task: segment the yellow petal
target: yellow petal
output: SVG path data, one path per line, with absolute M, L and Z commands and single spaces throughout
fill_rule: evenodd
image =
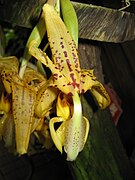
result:
M 86 118 L 82 117 L 80 125 L 77 127 L 74 123 L 75 118 L 72 119 L 68 121 L 67 125 L 66 123 L 65 136 L 65 140 L 64 149 L 67 154 L 67 160 L 70 161 L 74 161 L 77 157 L 79 153 L 80 152 L 82 151 L 86 142 L 88 136 L 89 130 L 89 122 Z
M 67 100 L 66 95 L 62 94 L 64 93 L 59 93 L 59 94 L 56 105 L 57 116 L 63 117 L 65 119 L 69 119 L 70 115 L 70 105 L 68 101 Z
M 48 36 L 48 40 L 50 44 L 51 52 L 52 50 L 52 55 L 54 63 L 56 66 L 60 71 L 72 85 L 74 88 L 78 90 L 80 85 L 80 65 L 78 57 L 78 55 L 75 43 L 71 36 L 70 35 L 65 25 L 59 16 L 54 9 L 54 7 L 46 3 L 43 7 L 43 9 L 45 20 L 47 31 Z
M 9 114 L 7 118 L 5 124 L 4 122 L 3 133 L 3 139 L 5 143 L 5 147 L 11 147 L 13 144 L 14 140 L 14 136 L 15 132 L 14 129 L 14 125 L 13 116 Z
M 46 84 L 41 88 L 39 89 L 36 101 L 35 110 L 36 115 L 39 117 L 43 117 L 52 109 L 54 100 L 57 98 L 58 90 L 53 87 L 48 87 L 48 85 Z
M 29 67 L 27 67 L 24 74 L 23 78 L 23 82 L 24 81 L 28 84 L 32 83 L 32 80 L 34 82 L 34 86 L 36 86 L 41 83 L 43 84 L 43 81 L 45 83 L 47 81 L 45 77 L 35 70 Z
M 82 130 L 83 128 L 82 132 L 83 130 L 82 137 L 82 147 L 80 147 L 80 151 L 82 151 L 87 140 L 88 135 L 90 128 L 90 124 L 89 120 L 85 117 L 83 115 L 82 120 L 83 121 L 82 126 L 83 127 Z
M 12 82 L 12 108 L 14 120 L 15 126 L 16 145 L 16 146 L 18 154 L 22 154 L 27 153 L 27 152 L 30 136 L 32 124 L 32 118 L 34 114 L 34 105 L 36 97 L 36 96 L 35 92 L 20 85 L 14 83 L 14 85 Z
M 10 103 L 7 97 L 4 97 L 4 93 L 3 92 L 1 97 L 0 104 L 0 112 L 1 110 L 4 111 L 6 113 L 8 113 L 10 111 L 10 107 L 11 107 Z
M 11 88 L 12 76 L 14 75 L 14 71 L 11 71 L 11 70 L 4 67 L 2 70 L 1 75 L 3 84 L 7 93 L 10 94 L 11 92 Z
M 7 68 L 7 67 L 11 69 L 9 70 L 15 71 L 13 72 L 18 72 L 19 63 L 18 59 L 14 56 L 11 56 L 7 57 L 0 57 L 0 73 L 1 71 L 4 67 Z
M 73 97 L 74 107 L 74 113 L 71 119 L 66 122 L 65 137 L 64 149 L 67 154 L 67 160 L 70 161 L 74 161 L 77 157 L 79 153 L 83 148 L 87 138 L 89 130 L 89 123 L 87 119 L 82 117 L 82 109 L 80 99 L 78 93 L 75 93 Z
M 82 78 L 81 83 L 81 89 L 82 93 L 85 93 L 87 90 L 91 90 L 90 91 L 93 95 L 94 97 L 97 101 L 100 107 L 101 108 L 103 109 L 107 107 L 110 103 L 110 98 L 107 92 L 104 87 L 96 78 L 93 72 L 93 70 L 82 70 L 81 77 Z
M 35 131 L 35 130 L 39 131 L 37 130 L 41 130 L 44 120 L 44 118 L 40 118 L 33 116 L 32 120 L 31 133 Z
M 104 109 L 109 106 L 110 102 L 110 98 L 103 85 L 99 83 L 99 85 L 93 86 L 90 91 L 91 91 L 91 92 L 96 99 L 98 103 L 98 104 L 102 110 L 103 109 Z
M 57 135 L 57 133 L 60 134 L 58 132 L 56 133 L 55 129 L 54 128 L 54 123 L 61 122 L 63 122 L 65 120 L 61 117 L 55 117 L 51 119 L 49 123 L 49 127 L 51 136 L 54 143 L 58 150 L 62 153 L 63 140 L 62 138 L 62 142 L 60 138 L 59 140 L 59 135 Z
M 50 86 L 54 86 L 54 87 L 59 89 L 66 94 L 73 94 L 71 93 L 75 90 L 74 89 L 72 85 L 68 80 L 59 70 L 46 54 L 46 53 L 42 51 L 38 48 L 36 46 L 36 41 L 32 41 L 30 44 L 29 49 L 30 54 L 33 56 L 42 63 L 50 69 L 52 73 L 52 75 L 49 81 Z
M 0 62 L 0 63 L 3 62 L 3 68 L 1 70 L 1 78 L 5 88 L 8 94 L 9 93 L 10 95 L 11 91 L 11 82 L 16 82 L 22 84 L 22 80 L 19 78 L 18 73 L 18 69 L 19 63 L 17 59 L 13 57 L 9 58 L 10 59 L 6 58 L 5 59 L 3 58 Z
M 65 130 L 67 125 L 67 121 L 63 121 L 59 128 L 56 130 L 56 134 L 60 141 L 62 146 L 64 146 L 65 142 Z

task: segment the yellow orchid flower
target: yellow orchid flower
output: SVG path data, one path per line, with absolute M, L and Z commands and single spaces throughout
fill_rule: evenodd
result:
M 4 114 L 2 118 L 0 118 L 0 137 L 4 137 L 6 144 L 11 144 L 12 137 L 14 136 L 13 133 L 15 133 L 16 145 L 16 147 L 17 153 L 22 154 L 27 153 L 30 138 L 30 134 L 36 130 L 39 130 L 39 124 L 44 124 L 40 122 L 42 122 L 44 118 L 42 115 L 42 111 L 44 112 L 44 116 L 48 113 L 51 108 L 51 104 L 52 104 L 54 99 L 56 99 L 52 97 L 54 97 L 58 95 L 54 93 L 58 91 L 56 90 L 52 92 L 50 97 L 50 92 L 52 91 L 53 87 L 47 88 L 49 89 L 44 88 L 44 84 L 45 85 L 47 81 L 41 74 L 34 70 L 28 67 L 26 68 L 25 73 L 23 79 L 20 79 L 18 72 L 19 66 L 19 62 L 16 57 L 12 56 L 13 57 L 6 57 L 0 58 L 0 72 L 2 81 L 6 91 L 9 95 L 11 94 L 10 98 L 10 102 L 6 101 L 5 97 L 2 95 L 0 103 L 0 111 Z M 52 98 L 50 103 L 50 105 L 46 100 L 44 105 L 43 103 L 44 99 L 49 100 L 47 98 Z M 8 129 L 10 136 L 7 135 L 5 128 Z M 10 130 L 14 125 L 15 132 L 14 132 Z M 41 110 L 38 109 L 40 106 Z
M 86 118 L 82 116 L 82 109 L 81 105 L 80 98 L 77 92 L 76 91 L 73 97 L 73 105 L 74 103 L 73 113 L 72 117 L 69 119 L 65 119 L 62 117 L 55 117 L 51 119 L 49 125 L 52 138 L 58 150 L 62 153 L 62 146 L 64 146 L 64 149 L 67 154 L 67 160 L 71 161 L 75 160 L 78 155 L 79 152 L 82 151 L 83 148 L 87 139 L 88 134 L 89 130 L 89 122 Z M 56 123 L 57 122 L 62 122 L 62 123 L 56 132 L 54 128 L 54 123 Z
M 50 80 L 50 86 L 55 86 L 56 89 L 56 87 L 66 94 L 74 94 L 74 91 L 77 91 L 79 94 L 84 93 L 89 89 L 95 96 L 95 99 L 98 95 L 97 102 L 98 100 L 100 103 L 99 104 L 101 108 L 104 108 L 109 105 L 110 99 L 106 91 L 103 86 L 96 78 L 93 73 L 93 70 L 81 70 L 77 51 L 76 46 L 74 41 L 67 30 L 67 29 L 63 22 L 56 12 L 55 13 L 54 7 L 46 3 L 43 8 L 43 9 L 48 36 L 48 38 L 53 57 L 53 62 L 50 60 L 48 56 L 44 52 L 37 48 L 36 41 L 33 40 L 30 44 L 29 49 L 30 54 L 31 54 L 45 65 L 50 68 L 52 72 L 52 76 Z M 99 100 L 99 96 L 101 98 L 100 101 Z
M 58 90 L 53 87 L 48 87 L 48 82 L 44 84 L 39 90 L 37 94 L 37 97 L 35 107 L 35 114 L 39 117 L 45 117 L 45 115 L 47 115 L 47 112 L 48 114 L 50 109 L 51 111 L 53 104 L 53 103 L 57 97 L 58 91 Z
M 93 70 L 81 70 L 78 55 L 76 46 L 74 41 L 68 31 L 65 25 L 59 16 L 56 12 L 51 4 L 47 3 L 43 6 L 43 10 L 47 32 L 49 42 L 52 54 L 52 62 L 50 59 L 46 54 L 46 53 L 37 48 L 37 43 L 34 39 L 29 45 L 29 50 L 30 54 L 40 61 L 46 66 L 49 67 L 53 75 L 50 77 L 48 86 L 50 86 L 60 90 L 64 95 L 64 101 L 67 103 L 62 105 L 63 101 L 61 100 L 59 94 L 56 106 L 57 112 L 57 117 L 52 118 L 49 123 L 50 131 L 54 143 L 60 152 L 62 153 L 62 146 L 64 146 L 64 149 L 67 154 L 67 160 L 71 161 L 75 160 L 78 154 L 83 148 L 87 138 L 89 130 L 89 124 L 88 119 L 82 116 L 82 108 L 80 99 L 79 94 L 84 93 L 88 90 L 93 94 L 98 103 L 101 108 L 106 108 L 110 102 L 110 99 L 106 91 L 103 86 L 96 78 L 93 73 Z M 63 122 L 57 130 L 54 129 L 54 122 Z M 66 98 L 68 95 L 72 100 L 72 105 L 70 106 Z M 61 109 L 63 105 L 63 110 Z

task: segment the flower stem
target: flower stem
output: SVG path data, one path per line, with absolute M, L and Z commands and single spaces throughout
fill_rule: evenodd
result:
M 35 40 L 37 43 L 37 48 L 40 45 L 41 41 L 43 38 L 46 32 L 45 22 L 44 21 L 43 14 L 42 14 L 37 24 L 32 31 L 30 35 L 26 44 L 26 47 L 25 48 L 23 57 L 21 59 L 21 64 L 19 72 L 19 75 L 22 79 L 24 74 L 24 73 L 28 63 L 31 57 L 31 56 L 28 51 L 29 51 L 29 45 L 32 40 Z

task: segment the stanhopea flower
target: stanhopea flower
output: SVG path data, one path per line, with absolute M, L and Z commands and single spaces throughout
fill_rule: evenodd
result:
M 102 109 L 107 107 L 110 103 L 110 99 L 105 89 L 102 84 L 98 81 L 94 75 L 93 70 L 89 70 L 81 69 L 78 55 L 77 50 L 75 43 L 62 20 L 50 4 L 46 3 L 43 7 L 44 16 L 50 48 L 52 53 L 52 62 L 45 52 L 41 51 L 37 46 L 37 43 L 34 39 L 29 45 L 29 53 L 51 70 L 52 74 L 48 82 L 48 87 L 52 87 L 60 91 L 57 100 L 56 107 L 57 117 L 53 117 L 49 122 L 49 126 L 52 139 L 58 150 L 62 153 L 62 148 L 64 145 L 64 149 L 67 154 L 67 160 L 71 161 L 75 160 L 78 154 L 83 148 L 88 136 L 89 128 L 89 122 L 82 114 L 82 107 L 80 99 L 80 94 L 85 93 L 88 89 L 92 93 L 99 105 Z M 57 122 L 62 122 L 56 131 L 53 124 Z

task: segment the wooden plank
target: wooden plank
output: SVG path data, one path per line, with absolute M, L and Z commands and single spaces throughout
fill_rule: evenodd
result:
M 84 39 L 88 39 L 101 41 L 112 42 L 121 42 L 134 39 L 135 37 L 135 15 L 131 13 L 126 12 L 122 12 L 117 10 L 92 5 L 84 4 L 73 2 L 73 5 L 76 11 L 78 17 L 79 23 L 79 37 Z M 11 0 L 5 0 L 0 6 L 0 19 L 11 23 L 17 25 L 30 28 L 34 26 L 36 23 L 39 17 L 41 12 L 42 6 L 45 2 L 45 0 L 33 1 L 35 0 L 19 0 Z
M 0 3 L 0 19 L 3 21 L 9 22 L 15 25 L 17 25 L 25 27 L 33 27 L 37 21 L 40 15 L 43 4 L 47 1 L 45 0 L 37 0 L 39 1 L 31 0 L 5 0 Z
M 122 106 L 123 112 L 117 127 L 123 143 L 126 150 L 128 154 L 128 156 L 130 156 L 134 147 L 135 141 L 134 137 L 135 135 L 135 127 L 134 114 L 135 104 L 134 106 L 135 99 L 135 95 L 134 91 L 135 87 L 135 67 L 134 63 L 135 49 L 134 47 L 135 41 L 131 41 L 123 44 L 115 44 L 103 43 L 102 45 L 102 49 L 101 53 L 102 63 L 105 74 L 105 76 L 113 86 L 115 90 L 119 96 L 122 102 Z
M 79 36 L 80 38 L 93 40 L 109 42 L 121 42 L 129 40 L 133 40 L 135 37 L 135 15 L 131 13 L 116 10 L 98 6 L 81 4 L 77 3 L 73 3 L 76 11 L 79 23 Z
M 82 97 L 83 109 L 83 115 L 88 118 L 91 124 L 91 129 L 89 134 L 88 139 L 83 151 L 79 155 L 76 161 L 68 163 L 71 171 L 75 179 L 81 179 L 85 180 L 89 179 L 91 180 L 118 179 L 116 180 L 123 179 L 134 179 L 135 175 L 135 171 L 132 167 L 131 163 L 127 156 L 126 152 L 122 144 L 118 133 L 116 128 L 114 124 L 110 113 L 108 109 L 104 110 L 100 110 L 96 109 L 93 113 L 93 106 L 91 103 L 91 97 L 89 93 L 87 93 Z M 101 67 L 102 69 L 99 59 L 99 52 L 97 55 L 93 56 L 93 48 L 98 48 L 101 48 L 97 43 L 92 47 L 91 43 L 88 49 L 87 44 L 83 42 L 83 44 L 79 45 L 81 49 L 80 48 L 81 54 L 80 60 L 82 65 L 83 63 L 83 68 L 91 69 L 93 62 L 97 65 L 94 68 L 97 72 L 99 68 L 101 74 Z M 84 59 L 90 59 L 89 56 L 95 57 L 92 61 L 86 60 Z M 85 53 L 85 47 L 87 47 L 87 52 Z M 100 79 L 100 76 L 97 78 Z

